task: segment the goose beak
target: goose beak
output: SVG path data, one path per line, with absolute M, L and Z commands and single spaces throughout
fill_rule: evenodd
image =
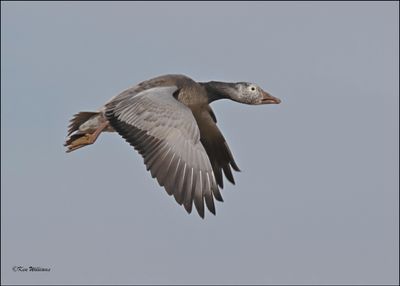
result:
M 277 98 L 272 96 L 268 93 L 264 91 L 261 91 L 262 98 L 261 100 L 261 104 L 278 104 L 282 101 L 281 100 Z

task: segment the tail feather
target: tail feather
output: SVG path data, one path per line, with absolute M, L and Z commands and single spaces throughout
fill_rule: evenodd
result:
M 93 143 L 95 139 L 99 136 L 97 134 L 94 139 L 91 135 L 96 131 L 97 126 L 93 126 L 94 128 L 93 130 L 89 129 L 80 130 L 80 127 L 85 123 L 99 114 L 99 112 L 79 112 L 73 116 L 68 127 L 68 133 L 66 141 L 64 145 L 68 148 L 66 152 L 70 152 Z
M 99 113 L 97 112 L 80 112 L 76 114 L 75 114 L 71 120 L 70 119 L 70 124 L 68 127 L 68 136 L 72 134 L 74 132 L 78 130 L 81 125 L 87 121 L 93 116 L 97 115 Z

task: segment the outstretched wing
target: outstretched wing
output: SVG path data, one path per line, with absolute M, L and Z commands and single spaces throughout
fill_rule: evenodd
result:
M 212 166 L 216 180 L 219 186 L 223 189 L 223 177 L 222 172 L 224 173 L 226 178 L 233 184 L 235 184 L 234 178 L 232 173 L 231 166 L 236 171 L 240 171 L 240 170 L 236 163 L 225 139 L 216 124 L 216 118 L 210 106 L 208 110 L 195 111 L 194 115 L 197 121 L 201 137 L 201 142 L 206 151 Z
M 105 106 L 105 114 L 112 127 L 143 156 L 145 165 L 151 173 L 152 177 L 157 179 L 160 185 L 164 187 L 169 195 L 173 195 L 178 203 L 184 206 L 187 212 L 191 213 L 193 201 L 200 216 L 204 218 L 204 199 L 209 210 L 215 215 L 214 197 L 218 200 L 222 200 L 208 156 L 200 140 L 200 133 L 195 119 L 190 109 L 174 98 L 173 93 L 179 92 L 177 86 L 166 86 L 147 89 L 127 96 L 116 97 Z

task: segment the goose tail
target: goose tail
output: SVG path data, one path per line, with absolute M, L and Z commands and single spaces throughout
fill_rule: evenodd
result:
M 83 111 L 85 112 L 80 112 L 74 115 L 70 121 L 70 125 L 68 127 L 68 131 L 67 138 L 64 144 L 67 148 L 66 152 L 68 153 L 76 150 L 85 146 L 90 145 L 94 143 L 101 132 L 106 131 L 113 131 L 109 125 L 107 119 L 99 112 L 91 112 Z

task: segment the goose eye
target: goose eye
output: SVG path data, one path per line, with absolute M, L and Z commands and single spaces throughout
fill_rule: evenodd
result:
M 251 87 L 251 91 L 255 91 L 255 87 L 253 87 L 255 86 Z

